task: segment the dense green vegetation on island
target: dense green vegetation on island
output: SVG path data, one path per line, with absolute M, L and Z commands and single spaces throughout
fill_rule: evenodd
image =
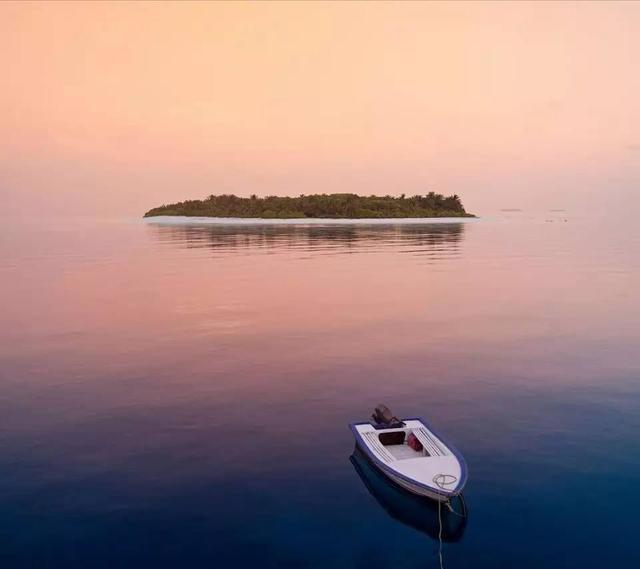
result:
M 253 195 L 247 199 L 233 195 L 212 195 L 203 200 L 190 200 L 162 206 L 149 210 L 144 217 L 163 216 L 190 216 L 252 218 L 406 218 L 439 217 L 474 217 L 465 210 L 458 195 L 446 196 L 431 192 L 423 196 L 419 195 L 411 197 L 373 196 L 360 196 L 348 193 L 301 195 L 297 197 L 285 197 L 269 196 L 262 198 Z

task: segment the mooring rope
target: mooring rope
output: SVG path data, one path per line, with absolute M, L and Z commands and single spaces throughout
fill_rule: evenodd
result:
M 435 475 L 432 480 L 438 487 L 444 490 L 450 490 L 446 487 L 458 481 L 457 477 L 453 475 L 440 473 Z
M 444 490 L 448 490 L 447 486 L 453 484 L 459 480 L 455 475 L 439 473 L 435 475 L 432 480 L 438 487 Z M 442 551 L 443 547 L 442 534 L 443 528 L 441 514 L 441 507 L 442 501 L 438 499 L 438 512 L 439 532 L 438 534 L 439 548 L 438 552 L 439 558 L 440 569 L 443 569 L 443 558 Z M 449 499 L 446 499 L 445 503 L 451 512 L 463 518 L 466 514 L 460 514 L 453 509 Z M 464 511 L 466 508 L 463 503 Z
M 438 500 L 438 510 L 439 532 L 438 536 L 439 544 L 439 548 L 438 552 L 440 569 L 443 569 L 443 561 L 442 550 L 443 546 L 442 537 L 442 531 L 441 508 L 441 502 L 442 501 Z

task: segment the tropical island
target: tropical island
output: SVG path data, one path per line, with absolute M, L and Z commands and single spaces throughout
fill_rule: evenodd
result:
M 302 195 L 294 197 L 267 196 L 263 198 L 255 195 L 245 198 L 230 194 L 212 195 L 203 200 L 188 200 L 154 208 L 145 213 L 144 217 L 169 216 L 285 219 L 308 218 L 351 219 L 366 218 L 418 218 L 441 217 L 476 217 L 465 210 L 458 195 L 446 196 L 432 192 L 425 195 L 417 195 L 407 198 L 403 193 L 400 197 L 386 196 L 362 196 L 346 193 Z

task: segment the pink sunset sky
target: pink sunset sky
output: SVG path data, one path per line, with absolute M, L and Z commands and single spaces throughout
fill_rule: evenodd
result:
M 294 195 L 319 192 L 414 194 L 431 190 L 461 195 L 468 210 L 482 215 L 505 207 L 540 211 L 561 207 L 572 211 L 619 210 L 637 207 L 640 166 L 640 3 L 460 3 L 295 3 L 291 2 L 139 3 L 4 3 L 0 4 L 0 186 L 4 215 L 21 216 L 35 213 L 138 216 L 158 204 L 217 193 Z

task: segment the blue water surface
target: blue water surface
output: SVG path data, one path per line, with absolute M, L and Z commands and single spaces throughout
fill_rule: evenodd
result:
M 640 502 L 640 314 L 638 307 L 640 232 L 634 224 L 567 217 L 564 213 L 436 224 L 232 226 L 124 221 L 64 220 L 6 227 L 1 244 L 0 293 L 4 304 L 0 339 L 0 563 L 7 568 L 170 567 L 430 568 L 443 567 L 638 567 L 637 512 Z M 355 452 L 349 421 L 365 420 L 378 402 L 385 402 L 400 416 L 425 416 L 464 453 L 471 473 L 465 494 L 469 517 L 462 526 L 444 512 L 444 537 L 440 547 L 437 508 L 388 484 Z

